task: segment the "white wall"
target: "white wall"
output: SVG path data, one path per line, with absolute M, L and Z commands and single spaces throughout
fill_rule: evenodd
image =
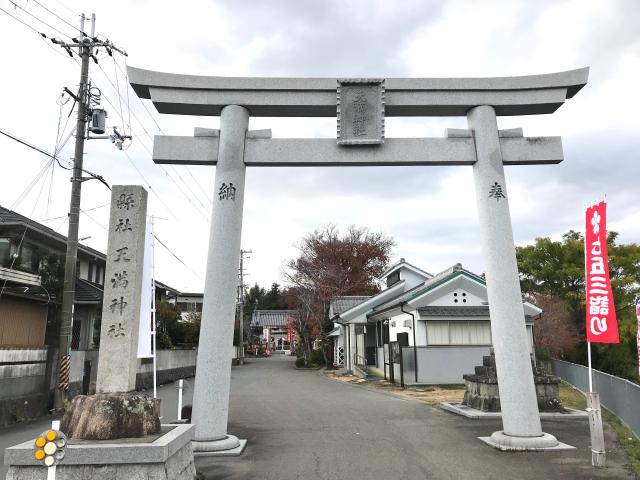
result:
M 425 277 L 414 272 L 406 268 L 401 268 L 400 273 L 400 279 L 405 280 L 406 286 L 406 291 L 424 282 L 426 279 Z
M 462 288 L 456 288 L 456 289 L 434 300 L 434 301 L 428 304 L 431 306 L 481 306 L 486 305 L 482 303 L 487 301 L 479 297 Z

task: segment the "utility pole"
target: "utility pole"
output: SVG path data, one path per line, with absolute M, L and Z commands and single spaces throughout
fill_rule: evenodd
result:
M 92 57 L 97 64 L 93 50 L 97 47 L 103 47 L 111 54 L 112 49 L 126 55 L 126 53 L 115 47 L 109 40 L 101 41 L 95 37 L 95 13 L 91 17 L 91 36 L 85 34 L 85 15 L 81 14 L 80 35 L 72 40 L 76 43 L 65 43 L 57 39 L 52 39 L 53 43 L 58 44 L 73 57 L 72 47 L 77 47 L 81 62 L 80 84 L 77 96 L 73 95 L 78 104 L 73 171 L 71 179 L 71 195 L 69 213 L 69 224 L 66 251 L 64 280 L 58 358 L 58 386 L 54 394 L 54 408 L 60 411 L 63 407 L 69 385 L 70 361 L 75 290 L 81 191 L 82 182 L 88 179 L 82 177 L 83 171 L 84 140 L 89 138 L 87 128 L 87 122 L 90 114 L 89 73 L 89 61 Z
M 239 282 L 239 326 L 240 348 L 240 353 L 239 364 L 242 365 L 244 364 L 244 310 L 245 295 L 244 272 L 244 256 L 253 252 L 250 250 L 241 250 L 240 253 Z

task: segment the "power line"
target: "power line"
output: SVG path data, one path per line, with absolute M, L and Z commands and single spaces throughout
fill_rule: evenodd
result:
M 85 212 L 96 210 L 110 205 L 110 203 L 106 203 L 101 205 L 87 209 L 82 210 Z M 49 218 L 46 218 L 42 221 L 51 221 L 60 219 L 64 218 L 68 218 L 68 214 L 66 214 L 61 216 Z
M 204 211 L 204 216 L 207 221 L 209 221 L 209 213 L 207 208 L 193 191 L 190 191 L 191 186 L 184 181 L 175 167 L 171 166 L 173 170 L 190 192 L 202 207 Z M 136 114 L 131 109 L 127 99 L 127 106 L 129 114 L 129 117 L 133 116 L 151 142 L 153 142 L 153 138 L 146 128 L 144 124 Z M 212 202 L 204 190 L 199 184 L 187 166 L 186 168 L 194 182 L 201 190 L 204 194 L 206 200 L 211 206 Z M 160 133 L 164 134 L 159 124 L 151 114 L 142 100 L 136 96 L 146 111 L 158 128 Z M 105 77 L 117 93 L 120 101 L 122 100 L 119 89 L 111 81 L 103 68 L 99 66 Z M 114 59 L 114 63 L 125 77 L 125 79 L 127 86 L 127 97 L 129 93 L 129 84 L 127 74 L 123 72 L 121 68 Z M 163 166 L 160 166 L 167 176 L 178 186 L 176 181 L 171 177 Z M 142 140 L 132 130 L 132 134 L 142 142 Z M 152 152 L 145 145 L 145 148 L 152 157 Z M 120 116 L 124 123 L 124 120 L 122 113 Z M 130 118 L 129 119 L 129 127 L 131 128 Z M 194 204 L 187 198 L 192 205 Z
M 160 165 L 161 169 L 165 174 L 177 187 L 185 198 L 207 222 L 210 222 L 207 209 L 201 201 L 190 188 L 191 188 L 180 176 L 175 169 L 173 169 L 187 188 L 186 193 L 183 189 L 173 177 L 169 173 L 166 168 Z M 118 88 L 114 84 L 100 64 L 97 64 L 105 77 L 117 94 L 120 102 L 121 102 L 122 98 Z M 144 132 L 152 142 L 153 138 L 146 129 L 144 125 L 137 115 L 129 109 L 129 114 L 132 115 L 137 122 L 142 128 Z M 139 140 L 151 157 L 153 156 L 152 152 L 144 143 L 140 137 L 131 130 L 131 134 Z M 204 211 L 200 211 L 198 207 L 189 196 L 187 192 L 190 192 L 193 197 L 202 207 Z M 116 108 L 106 95 L 104 95 L 105 100 L 116 110 Z M 121 112 L 120 117 L 124 123 L 125 120 Z M 130 123 L 128 128 L 131 128 Z M 95 83 L 93 79 L 91 81 Z
M 64 3 L 59 0 L 55 0 L 56 2 L 67 10 L 74 15 L 78 17 L 80 17 L 80 14 L 73 10 Z
M 194 183 L 200 189 L 210 206 L 213 202 L 212 199 L 209 195 L 201 185 L 188 166 L 183 166 L 190 176 Z M 165 133 L 159 124 L 155 117 L 148 108 L 146 104 L 140 97 L 136 95 L 136 97 L 141 105 L 142 105 L 147 114 L 155 124 L 159 132 L 164 135 Z M 126 73 L 114 59 L 116 65 L 125 78 L 127 86 L 127 98 L 129 94 L 130 85 L 128 79 L 128 73 Z M 127 59 L 125 57 L 125 67 L 127 63 Z
M 72 168 L 64 166 L 56 155 L 53 155 L 38 147 L 11 134 L 1 129 L 0 130 L 0 134 L 4 135 L 30 148 L 39 152 L 56 161 L 60 167 L 66 170 L 71 170 Z M 85 169 L 81 169 L 82 172 L 87 173 L 90 177 L 99 181 L 105 185 L 110 191 L 112 189 L 102 176 L 89 171 Z
M 203 278 L 199 275 L 185 263 L 170 249 L 154 234 L 154 237 L 160 244 L 162 246 L 175 258 L 200 280 Z
M 48 12 L 53 15 L 60 20 L 75 30 L 77 30 L 81 33 L 79 29 L 75 26 L 70 23 L 48 8 L 40 3 L 38 0 L 33 0 L 35 3 Z
M 27 186 L 23 192 L 19 195 L 15 202 L 11 205 L 10 209 L 14 211 L 27 196 L 30 192 L 32 188 L 36 185 L 42 176 L 50 167 L 53 160 L 49 160 L 43 168 L 41 169 Z
M 45 25 L 51 29 L 66 37 L 70 39 L 72 39 L 72 37 L 68 35 L 44 21 L 39 18 L 24 8 L 24 7 L 20 6 L 13 1 L 11 0 L 7 0 L 15 6 L 13 7 L 19 8 L 37 21 Z

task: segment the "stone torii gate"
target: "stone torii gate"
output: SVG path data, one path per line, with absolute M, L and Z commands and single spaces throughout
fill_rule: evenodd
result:
M 503 165 L 555 164 L 563 160 L 561 137 L 524 137 L 521 129 L 498 130 L 496 116 L 551 114 L 587 83 L 588 68 L 544 75 L 490 78 L 405 78 L 383 79 L 282 78 L 227 78 L 163 73 L 128 67 L 131 86 L 141 98 L 150 99 L 161 114 L 220 116 L 220 130 L 196 128 L 193 137 L 155 136 L 153 156 L 155 163 L 216 166 L 215 183 L 201 329 L 193 403 L 193 420 L 196 426 L 193 452 L 203 454 L 241 448 L 239 439 L 227 434 L 227 428 L 235 298 L 240 247 L 246 166 L 306 166 L 469 165 L 473 168 L 483 254 L 504 428 L 484 440 L 497 448 L 531 450 L 559 447 L 559 441 L 542 431 L 530 360 Z M 338 117 L 338 139 L 297 139 L 271 138 L 270 130 L 248 131 L 249 117 Z M 444 138 L 384 138 L 384 116 L 467 116 L 469 129 L 448 129 Z

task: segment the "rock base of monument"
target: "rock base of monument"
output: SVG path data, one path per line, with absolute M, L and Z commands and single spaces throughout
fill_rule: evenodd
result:
M 160 430 L 160 399 L 155 399 L 139 392 L 86 395 L 79 395 L 74 397 L 61 422 L 61 430 L 70 438 L 90 440 L 111 440 L 125 438 L 136 438 L 158 434 Z
M 226 435 L 224 438 L 210 441 L 193 441 L 192 444 L 193 456 L 238 456 L 242 454 L 247 444 L 247 440 L 238 439 L 238 438 L 232 435 Z
M 501 408 L 494 352 L 492 348 L 489 356 L 483 356 L 483 365 L 475 367 L 475 373 L 462 375 L 465 382 L 465 394 L 462 404 L 475 409 L 486 412 L 500 412 Z M 532 363 L 532 368 L 539 412 L 555 412 L 564 413 L 565 409 L 560 399 L 559 392 L 560 379 L 546 372 Z
M 507 435 L 502 431 L 498 431 L 493 433 L 490 437 L 477 437 L 483 442 L 501 451 L 545 451 L 568 450 L 576 449 L 574 447 L 560 442 L 552 435 L 545 433 L 539 436 L 529 437 L 522 437 Z
M 195 429 L 195 425 L 163 425 L 160 434 L 139 438 L 133 438 L 117 441 L 111 440 L 101 441 L 72 439 L 66 447 L 65 456 L 56 468 L 56 480 L 88 479 L 89 480 L 143 479 L 166 480 L 193 480 L 196 474 L 191 444 Z M 5 463 L 9 468 L 6 480 L 47 480 L 47 468 L 34 459 L 34 442 L 31 440 L 5 450 Z

